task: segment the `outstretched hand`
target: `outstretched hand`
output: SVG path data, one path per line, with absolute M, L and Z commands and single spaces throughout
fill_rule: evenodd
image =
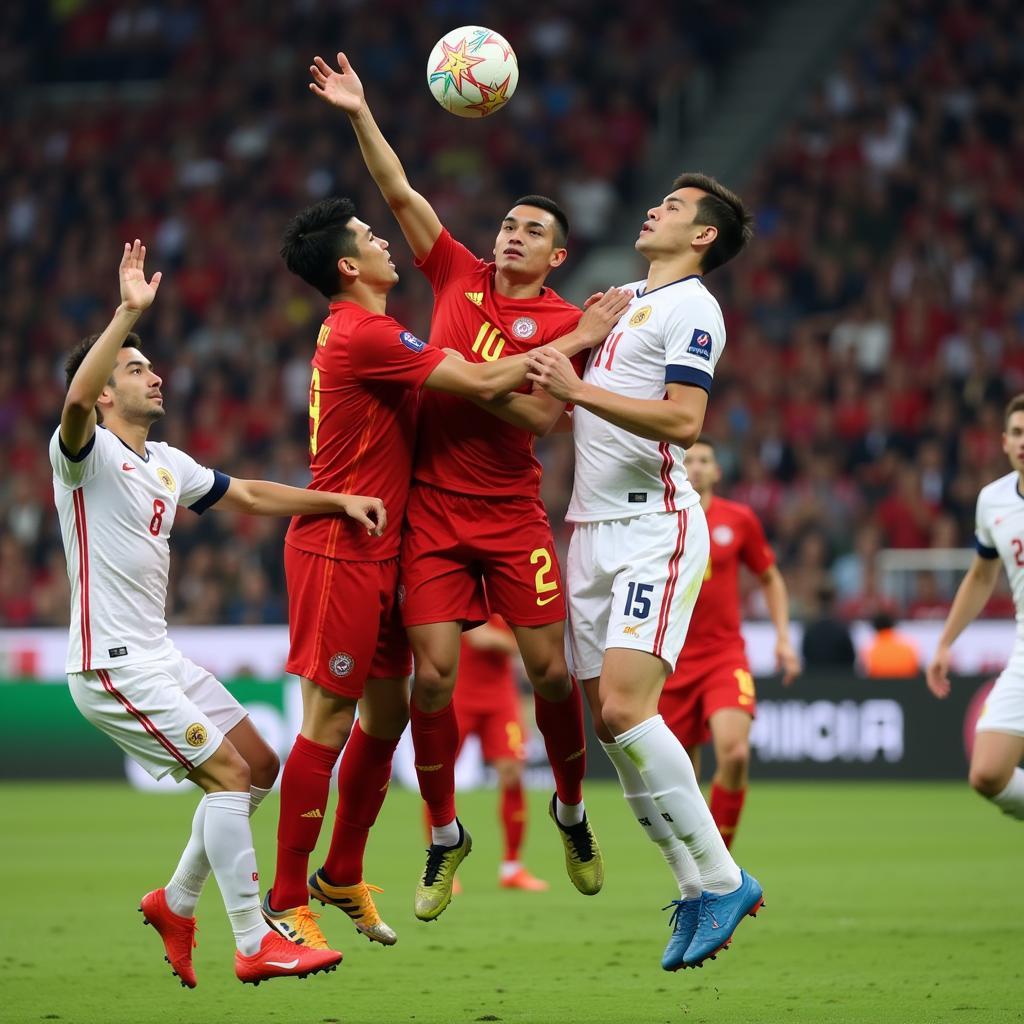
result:
M 133 244 L 125 243 L 124 251 L 119 268 L 120 289 L 122 305 L 131 313 L 140 313 L 149 307 L 154 300 L 162 277 L 161 272 L 155 272 L 148 284 L 145 277 L 144 268 L 146 248 L 139 239 L 135 239 Z
M 337 58 L 339 70 L 335 71 L 319 56 L 315 57 L 309 69 L 312 80 L 309 84 L 310 91 L 324 101 L 351 114 L 358 113 L 365 101 L 365 96 L 363 86 L 344 53 L 339 51 Z
M 581 382 L 568 357 L 550 346 L 545 346 L 532 350 L 527 355 L 527 379 L 559 401 L 566 402 L 573 402 L 575 393 Z
M 349 516 L 367 528 L 367 534 L 373 536 L 381 536 L 387 525 L 387 514 L 383 502 L 378 498 L 359 495 L 339 495 L 343 511 Z
M 587 300 L 587 306 L 578 324 L 577 331 L 587 336 L 591 347 L 601 343 L 605 339 L 633 298 L 633 292 L 615 287 L 609 289 L 598 297 L 592 296 Z

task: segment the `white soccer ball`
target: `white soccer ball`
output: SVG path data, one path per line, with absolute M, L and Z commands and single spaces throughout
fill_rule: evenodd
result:
M 427 81 L 433 96 L 442 107 L 459 117 L 472 118 L 485 117 L 502 108 L 515 91 L 518 81 L 518 64 L 514 51 L 502 36 L 484 27 L 466 26 L 447 32 L 432 49 L 427 64 Z

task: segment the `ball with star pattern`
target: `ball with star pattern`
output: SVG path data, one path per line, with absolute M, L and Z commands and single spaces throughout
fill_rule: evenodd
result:
M 514 93 L 518 80 L 518 63 L 514 52 L 507 41 L 497 33 L 479 26 L 465 26 L 449 31 L 439 40 L 430 53 L 427 65 L 427 79 L 432 95 L 445 110 L 464 118 L 485 117 L 502 108 Z

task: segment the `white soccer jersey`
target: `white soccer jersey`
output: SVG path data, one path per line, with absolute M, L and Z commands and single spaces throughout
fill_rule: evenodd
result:
M 605 341 L 592 352 L 584 377 L 588 383 L 633 399 L 663 400 L 668 382 L 694 384 L 710 391 L 715 367 L 725 345 L 724 323 L 720 307 L 697 274 L 646 292 L 643 281 L 622 286 L 634 292 L 634 298 Z M 565 519 L 572 522 L 592 522 L 626 518 L 653 512 L 672 512 L 692 507 L 700 501 L 688 480 L 683 461 L 683 448 L 642 438 L 580 407 L 572 413 L 576 461 L 573 493 Z
M 986 486 L 979 493 L 976 510 L 976 548 L 981 557 L 990 559 L 1001 558 L 1009 580 L 1016 610 L 1017 631 L 1013 660 L 1017 662 L 1024 653 L 1024 497 L 1018 487 L 1018 473 L 1012 472 Z
M 184 453 L 163 443 L 147 443 L 144 459 L 101 425 L 79 455 L 70 458 L 63 449 L 58 429 L 50 440 L 49 453 L 54 472 L 54 493 L 61 526 L 71 588 L 71 621 L 66 669 L 69 673 L 119 667 L 164 657 L 171 648 L 166 629 L 165 609 L 169 561 L 169 535 L 179 503 L 200 514 L 221 498 L 229 483 L 229 477 L 201 466 Z

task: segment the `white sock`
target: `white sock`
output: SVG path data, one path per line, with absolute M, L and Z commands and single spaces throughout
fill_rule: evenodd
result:
M 521 862 L 517 861 L 502 861 L 499 870 L 499 878 L 505 879 L 515 875 L 522 867 Z
M 1004 813 L 1020 820 L 1024 820 L 1024 769 L 1018 767 L 1014 771 L 1007 786 L 999 793 L 992 797 L 992 802 L 1001 808 Z
M 451 847 L 459 844 L 460 834 L 457 819 L 453 818 L 451 822 L 443 826 L 431 826 L 431 844 L 438 845 Z
M 582 801 L 576 804 L 571 805 L 563 803 L 556 795 L 555 800 L 555 811 L 557 819 L 563 826 L 568 827 L 582 823 L 585 813 L 585 807 Z
M 617 743 L 601 743 L 616 770 L 627 803 L 649 839 L 658 846 L 678 883 L 681 899 L 699 898 L 702 888 L 700 873 L 696 863 L 684 844 L 674 833 L 651 797 L 635 764 Z
M 700 872 L 702 887 L 714 893 L 726 893 L 735 890 L 741 881 L 739 869 L 727 850 L 697 783 L 692 765 L 684 749 L 658 714 L 614 738 L 635 765 L 654 803 L 677 837 L 683 841 L 695 861 Z
M 221 892 L 238 948 L 245 955 L 253 955 L 259 950 L 262 940 L 269 930 L 260 912 L 259 879 L 249 819 L 250 797 L 249 793 L 217 792 L 206 796 L 204 835 L 206 853 Z
M 168 905 L 172 912 L 184 917 L 194 916 L 197 903 L 211 870 L 209 861 L 206 856 L 204 834 L 205 812 L 205 796 L 199 803 L 194 816 L 190 838 L 171 879 L 164 888 Z M 259 805 L 272 790 L 250 786 L 249 815 L 254 814 Z

